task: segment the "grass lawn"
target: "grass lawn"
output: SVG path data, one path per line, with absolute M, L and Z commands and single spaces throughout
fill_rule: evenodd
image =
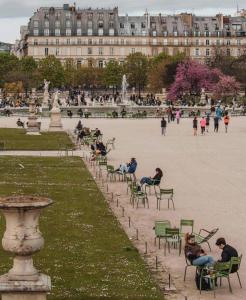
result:
M 56 158 L 10 157 L 0 157 L 0 196 L 9 195 L 19 195 L 28 194 L 49 197 L 55 201 L 53 205 L 45 209 L 40 220 L 40 227 L 45 239 L 45 247 L 39 254 L 34 255 L 34 263 L 42 272 L 51 276 L 52 282 L 52 292 L 48 299 L 53 300 L 63 300 L 67 299 L 82 300 L 102 299 L 119 300 L 123 299 L 140 300 L 163 299 L 163 295 L 151 277 L 144 262 L 109 209 L 107 204 L 88 171 L 81 160 L 75 157 L 67 158 Z M 5 273 L 12 266 L 12 259 L 0 248 L 0 264 L 1 274 Z M 1 215 L 0 222 L 0 238 L 5 230 L 4 219 Z M 18 164 L 22 164 L 25 168 L 21 168 Z
M 23 129 L 0 128 L 0 142 L 4 142 L 4 149 L 7 150 L 58 150 L 62 148 L 73 148 L 74 146 L 71 141 L 66 132 L 43 132 L 40 136 L 30 135 L 26 135 L 26 131 Z

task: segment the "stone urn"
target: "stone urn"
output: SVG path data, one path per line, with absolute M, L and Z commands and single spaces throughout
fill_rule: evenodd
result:
M 44 240 L 40 231 L 39 230 L 39 219 L 42 209 L 54 203 L 51 199 L 31 196 L 12 196 L 8 197 L 0 197 L 0 210 L 6 218 L 6 229 L 2 241 L 3 249 L 15 255 L 13 262 L 13 267 L 8 271 L 7 277 L 8 281 L 37 281 L 40 279 L 40 275 L 36 268 L 34 267 L 32 257 L 33 254 L 41 250 L 44 245 Z

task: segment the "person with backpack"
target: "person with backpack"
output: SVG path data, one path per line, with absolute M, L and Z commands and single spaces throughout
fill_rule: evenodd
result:
M 166 131 L 167 123 L 164 117 L 163 117 L 161 121 L 161 131 L 162 135 L 166 136 L 164 135 L 166 135 Z

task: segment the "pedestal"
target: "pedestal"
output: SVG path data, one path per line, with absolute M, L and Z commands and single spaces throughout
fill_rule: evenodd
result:
M 29 135 L 40 135 L 40 124 L 41 123 L 37 122 L 37 116 L 33 115 L 28 117 L 28 123 L 27 130 L 26 134 Z
M 48 91 L 45 91 L 44 93 L 43 102 L 44 103 L 42 103 L 44 107 L 48 107 L 49 95 Z
M 51 281 L 49 276 L 42 274 L 40 274 L 38 280 L 36 281 L 15 281 L 9 280 L 8 276 L 6 275 L 0 276 L 0 292 L 2 296 L 2 300 L 46 300 L 47 293 L 51 291 Z
M 51 111 L 51 119 L 49 127 L 49 131 L 55 132 L 58 131 L 63 131 L 63 127 L 61 121 L 61 115 L 60 108 L 56 107 L 53 107 Z

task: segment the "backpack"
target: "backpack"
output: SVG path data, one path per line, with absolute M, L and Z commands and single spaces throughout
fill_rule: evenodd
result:
M 211 290 L 211 283 L 209 279 L 207 278 L 203 278 L 201 282 L 201 290 Z M 196 284 L 198 290 L 200 290 L 200 282 L 201 274 L 198 270 L 198 272 L 196 272 L 195 280 Z

